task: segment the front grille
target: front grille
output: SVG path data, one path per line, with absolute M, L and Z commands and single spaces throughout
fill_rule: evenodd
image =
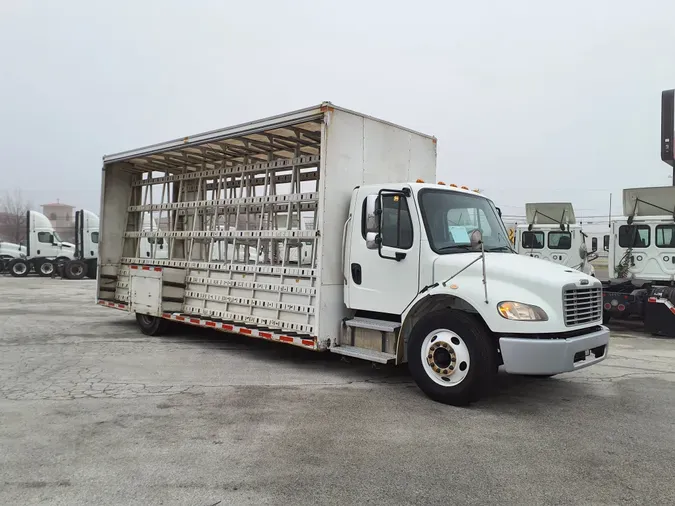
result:
M 566 326 L 571 326 L 590 323 L 602 320 L 602 288 L 598 287 L 596 288 L 574 288 L 565 290 L 563 296 L 563 309 L 565 322 Z

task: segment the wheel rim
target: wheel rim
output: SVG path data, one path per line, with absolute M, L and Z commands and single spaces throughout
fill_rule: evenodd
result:
M 72 275 L 77 277 L 81 275 L 84 271 L 82 266 L 78 265 L 74 265 L 76 266 L 71 267 L 71 273 Z
M 470 356 L 468 348 L 462 338 L 454 332 L 447 329 L 438 329 L 427 335 L 422 344 L 421 351 L 421 360 L 426 374 L 436 383 L 444 387 L 452 387 L 457 385 L 465 379 L 470 369 Z
M 26 273 L 27 269 L 27 266 L 24 262 L 20 262 L 13 265 L 12 269 L 15 274 L 22 275 Z
M 50 275 L 53 273 L 54 269 L 54 265 L 50 262 L 46 262 L 42 264 L 41 263 L 40 269 L 41 273 L 46 275 Z

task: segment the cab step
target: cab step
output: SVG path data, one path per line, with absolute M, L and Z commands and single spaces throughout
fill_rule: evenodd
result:
M 341 346 L 331 347 L 329 350 L 334 353 L 346 356 L 383 364 L 386 364 L 395 362 L 396 355 L 374 350 L 367 349 L 346 345 L 339 345 Z
M 359 317 L 355 317 L 344 321 L 344 322 L 347 327 L 366 329 L 384 332 L 395 332 L 402 325 L 398 322 L 394 322 L 383 320 Z

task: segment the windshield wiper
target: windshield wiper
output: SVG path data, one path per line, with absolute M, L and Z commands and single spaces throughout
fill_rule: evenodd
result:
M 459 244 L 455 244 L 457 245 L 453 245 L 445 246 L 436 250 L 439 254 L 440 253 L 457 250 L 472 251 L 476 251 L 470 246 L 472 245 Z
M 497 247 L 485 248 L 486 253 L 487 252 L 494 252 L 503 251 L 514 252 L 514 250 L 508 246 L 499 246 Z

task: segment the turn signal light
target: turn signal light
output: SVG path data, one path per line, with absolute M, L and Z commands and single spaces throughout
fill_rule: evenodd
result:
M 416 183 L 425 183 L 425 181 L 421 179 L 418 179 L 417 178 Z

